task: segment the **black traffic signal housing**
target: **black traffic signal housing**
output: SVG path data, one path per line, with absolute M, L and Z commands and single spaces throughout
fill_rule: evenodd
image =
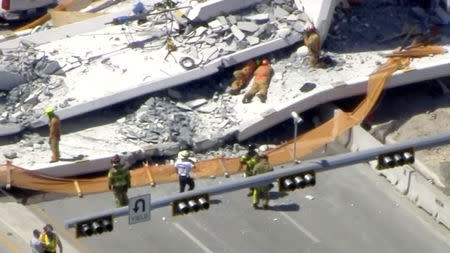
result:
M 91 236 L 95 234 L 101 234 L 104 232 L 111 232 L 113 229 L 113 217 L 112 215 L 108 215 L 106 216 L 100 217 L 88 220 L 87 220 L 77 223 L 75 228 L 76 230 L 76 238 L 82 237 L 86 237 Z
M 205 210 L 209 209 L 210 203 L 210 201 L 209 194 L 202 194 L 200 195 L 194 196 L 186 199 L 182 199 L 178 200 L 172 202 L 172 215 L 175 216 L 182 215 L 194 212 L 198 212 L 200 210 Z
M 393 152 L 385 154 L 382 154 L 378 155 L 377 160 L 378 160 L 377 164 L 377 168 L 378 170 L 382 170 L 404 165 L 407 164 L 411 164 L 415 162 L 414 149 L 412 148 L 402 150 Z
M 308 171 L 300 173 L 279 178 L 278 182 L 279 192 L 283 192 L 292 191 L 296 189 L 301 189 L 307 187 L 314 186 L 316 182 L 316 178 L 314 169 L 310 171 Z

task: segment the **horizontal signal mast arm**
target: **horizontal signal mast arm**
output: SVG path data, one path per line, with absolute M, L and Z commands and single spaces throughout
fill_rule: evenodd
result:
M 179 193 L 166 197 L 155 200 L 151 202 L 151 208 L 154 209 L 166 206 L 177 200 L 190 198 L 197 195 L 206 194 L 212 195 L 239 190 L 245 188 L 257 185 L 266 184 L 273 182 L 282 177 L 313 170 L 316 172 L 321 172 L 345 166 L 373 160 L 378 156 L 383 154 L 390 153 L 410 148 L 419 150 L 442 145 L 450 143 L 450 132 L 432 136 L 416 139 L 364 150 L 360 151 L 325 157 L 317 159 L 302 162 L 301 164 L 289 166 L 290 168 L 278 170 L 271 172 L 246 178 L 238 179 L 228 183 L 207 187 L 189 192 Z M 65 222 L 66 228 L 72 228 L 78 223 L 87 220 L 108 215 L 112 215 L 115 217 L 128 215 L 128 206 L 97 212 L 88 216 L 73 218 Z

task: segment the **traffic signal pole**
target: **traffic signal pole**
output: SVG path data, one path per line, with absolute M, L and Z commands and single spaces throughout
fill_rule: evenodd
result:
M 234 191 L 253 186 L 271 183 L 282 177 L 313 170 L 316 172 L 321 172 L 334 169 L 345 166 L 359 163 L 374 160 L 380 155 L 410 148 L 418 150 L 434 147 L 450 143 L 450 132 L 442 134 L 416 139 L 364 150 L 354 152 L 331 156 L 305 161 L 300 164 L 295 164 L 291 167 L 286 169 L 282 169 L 255 176 L 239 179 L 224 184 L 206 187 L 201 189 L 180 193 L 154 200 L 151 203 L 151 208 L 154 209 L 166 206 L 177 200 L 191 198 L 198 195 L 205 194 L 214 195 Z M 114 217 L 125 216 L 129 214 L 128 206 L 106 210 L 97 213 L 82 217 L 73 218 L 65 222 L 66 228 L 73 228 L 78 223 L 88 220 L 109 215 L 113 215 Z

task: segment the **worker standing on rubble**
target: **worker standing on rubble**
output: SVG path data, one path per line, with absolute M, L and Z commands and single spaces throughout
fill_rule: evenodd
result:
M 52 107 L 45 109 L 45 113 L 48 115 L 49 119 L 49 143 L 52 154 L 51 163 L 59 161 L 60 155 L 59 148 L 59 144 L 61 132 L 61 125 L 59 117 L 55 114 L 55 109 Z
M 321 47 L 320 37 L 315 28 L 313 25 L 309 25 L 305 31 L 306 32 L 305 36 L 304 41 L 305 46 L 308 48 L 308 52 L 310 64 L 310 66 L 316 68 L 321 67 L 320 61 Z
M 120 163 L 120 156 L 116 155 L 111 159 L 112 167 L 109 171 L 108 176 L 108 185 L 109 189 L 113 191 L 115 198 L 116 207 L 128 206 L 128 199 L 127 192 L 131 185 L 131 179 L 129 169 Z
M 273 184 L 265 184 L 267 185 L 262 185 L 254 187 L 253 190 L 253 208 L 257 209 L 259 204 L 260 198 L 261 196 L 263 199 L 263 209 L 268 209 L 269 205 L 269 192 L 270 190 L 273 186 Z M 273 171 L 273 167 L 269 164 L 267 155 L 263 154 L 259 156 L 259 162 L 254 166 L 253 171 L 253 175 L 263 174 L 268 172 Z
M 190 154 L 188 150 L 181 150 L 178 155 L 178 157 L 174 165 L 177 175 L 178 173 L 179 179 L 179 189 L 180 193 L 185 191 L 185 188 L 186 184 L 190 186 L 189 187 L 188 191 L 194 190 L 195 186 L 195 183 L 193 179 L 190 175 L 190 171 L 195 168 L 195 166 L 194 161 L 190 159 Z
M 262 103 L 265 103 L 267 98 L 267 94 L 273 70 L 268 59 L 263 59 L 261 63 L 257 68 L 254 73 L 254 80 L 251 88 L 245 95 L 243 101 L 243 103 L 247 103 L 251 102 L 252 98 L 257 94 L 258 98 L 260 99 Z
M 252 76 L 254 72 L 257 67 L 257 62 L 256 62 L 252 60 L 248 60 L 242 67 L 242 68 L 235 70 L 233 73 L 235 80 L 232 82 L 230 91 L 228 92 L 232 95 L 237 95 L 248 83 L 252 77 Z
M 258 154 L 256 151 L 256 145 L 252 143 L 248 145 L 248 150 L 246 154 L 241 156 L 240 161 L 239 171 L 243 169 L 245 165 L 245 171 L 244 175 L 245 177 L 249 177 L 253 175 L 253 170 L 254 166 L 258 163 Z M 253 188 L 250 188 L 250 190 L 247 196 L 252 196 L 253 194 Z

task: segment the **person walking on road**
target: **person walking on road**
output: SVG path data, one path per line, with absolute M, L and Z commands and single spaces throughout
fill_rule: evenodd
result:
M 52 107 L 45 109 L 45 113 L 48 115 L 49 119 L 49 143 L 52 154 L 52 157 L 50 163 L 57 162 L 58 162 L 60 157 L 59 146 L 61 131 L 61 123 L 59 118 L 55 113 L 55 109 Z
M 245 171 L 244 175 L 245 177 L 249 177 L 253 175 L 253 168 L 256 164 L 258 161 L 258 154 L 256 151 L 256 145 L 252 143 L 248 145 L 248 150 L 246 154 L 241 156 L 240 161 L 239 171 L 243 169 L 245 166 Z M 249 196 L 249 197 L 253 195 L 253 188 L 249 188 L 249 193 L 246 195 Z
M 270 190 L 273 186 L 273 184 L 266 184 L 268 185 L 263 185 L 257 186 L 253 188 L 253 208 L 257 209 L 259 204 L 260 198 L 261 196 L 263 199 L 263 208 L 268 210 L 269 206 L 269 192 Z M 264 155 L 264 154 L 259 156 L 259 162 L 254 166 L 253 171 L 253 175 L 263 174 L 268 172 L 273 171 L 273 167 L 269 164 L 267 155 Z
M 131 179 L 129 169 L 120 163 L 120 158 L 117 154 L 111 159 L 112 167 L 108 173 L 108 185 L 109 189 L 113 191 L 115 198 L 116 207 L 128 206 L 128 199 L 127 192 L 131 185 Z
M 33 236 L 30 241 L 31 252 L 34 253 L 44 253 L 43 245 L 42 245 L 40 240 L 39 240 L 41 233 L 39 230 L 35 229 L 33 231 Z
M 58 245 L 60 251 L 58 252 L 62 253 L 63 251 L 63 247 L 58 235 L 53 231 L 53 227 L 50 223 L 43 227 L 44 232 L 40 234 L 40 240 L 42 244 L 44 249 L 44 253 L 56 253 L 56 249 Z
M 186 184 L 189 185 L 188 191 L 192 191 L 195 187 L 195 183 L 193 179 L 190 175 L 190 171 L 195 168 L 195 166 L 194 162 L 190 159 L 189 158 L 189 151 L 187 150 L 183 150 L 179 152 L 178 157 L 174 165 L 177 175 L 178 173 L 179 179 L 179 187 L 180 193 L 185 191 L 185 188 Z

